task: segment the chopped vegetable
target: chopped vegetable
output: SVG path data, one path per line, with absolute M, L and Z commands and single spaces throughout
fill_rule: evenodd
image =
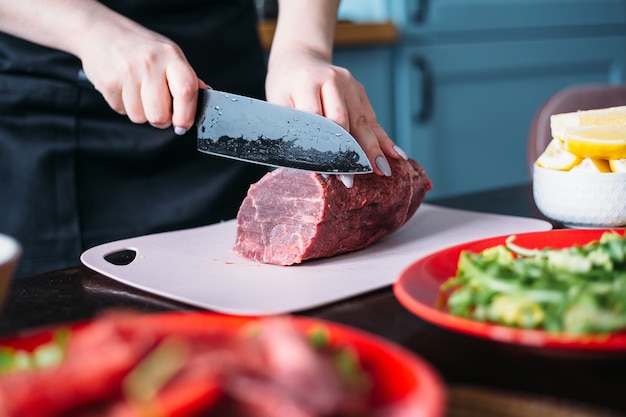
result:
M 62 362 L 65 355 L 70 335 L 70 330 L 64 328 L 55 332 L 51 341 L 38 346 L 31 352 L 25 350 L 15 349 L 8 347 L 0 347 L 0 376 L 12 372 L 42 369 L 58 365 Z
M 29 351 L 0 346 L 0 415 L 8 417 L 19 416 L 39 417 L 89 415 L 193 417 L 197 416 L 270 415 L 278 410 L 280 415 L 333 416 L 372 415 L 377 411 L 369 400 L 373 386 L 368 373 L 362 366 L 358 350 L 350 345 L 334 342 L 324 326 L 314 327 L 310 333 L 302 334 L 288 317 L 276 317 L 253 322 L 237 331 L 230 329 L 208 329 L 202 332 L 133 325 L 134 314 L 118 313 L 98 319 L 83 327 L 70 330 L 64 330 L 56 334 L 53 340 Z
M 447 299 L 447 308 L 451 314 L 475 320 L 522 328 L 579 334 L 588 333 L 609 333 L 626 329 L 626 238 L 612 231 L 603 233 L 600 239 L 584 245 L 575 245 L 561 249 L 531 249 L 520 247 L 514 243 L 515 236 L 510 236 L 504 244 L 488 248 L 478 253 L 461 251 L 456 275 L 442 284 L 440 290 Z

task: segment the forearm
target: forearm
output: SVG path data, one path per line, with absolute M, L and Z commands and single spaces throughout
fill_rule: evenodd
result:
M 117 13 L 95 0 L 54 0 L 52 6 L 50 0 L 1 0 L 0 5 L 0 31 L 16 36 L 41 45 L 61 50 L 80 57 L 81 53 L 87 46 L 90 33 L 98 33 L 98 28 L 123 28 L 137 26 L 134 22 Z
M 270 66 L 273 55 L 282 54 L 295 50 L 300 52 L 305 50 L 330 63 L 332 59 L 334 33 L 337 20 L 337 12 L 340 0 L 279 0 L 279 16 L 270 54 Z
M 94 0 L 0 0 L 0 31 L 46 46 L 73 54 L 81 60 L 86 76 L 114 110 L 121 114 L 125 114 L 135 123 L 150 122 L 154 127 L 165 128 L 174 125 L 177 133 L 182 134 L 192 126 L 195 116 L 198 88 L 205 88 L 204 83 L 198 79 L 181 49 L 171 40 L 148 29 Z

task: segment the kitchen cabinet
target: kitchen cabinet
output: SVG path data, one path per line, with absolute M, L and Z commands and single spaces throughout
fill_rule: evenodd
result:
M 543 101 L 559 89 L 575 84 L 588 83 L 623 83 L 626 48 L 626 1 L 619 0 L 388 0 L 389 14 L 398 28 L 400 38 L 393 48 L 393 107 L 393 138 L 411 156 L 424 165 L 435 186 L 428 198 L 446 196 L 525 182 L 530 179 L 526 161 L 526 138 L 533 115 Z

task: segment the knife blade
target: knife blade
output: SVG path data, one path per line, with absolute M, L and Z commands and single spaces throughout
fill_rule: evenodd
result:
M 269 103 L 261 100 L 216 90 L 200 90 L 197 121 L 197 148 L 201 152 L 269 166 L 282 167 L 332 174 L 351 174 L 372 173 L 373 169 L 364 152 L 354 137 L 339 125 L 329 119 L 319 115 Z

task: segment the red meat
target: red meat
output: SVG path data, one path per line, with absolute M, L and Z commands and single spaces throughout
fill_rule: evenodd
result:
M 371 174 L 355 175 L 353 188 L 346 188 L 334 174 L 327 178 L 319 174 L 287 169 L 278 169 L 268 174 L 250 188 L 237 216 L 237 231 L 234 252 L 258 262 L 281 265 L 290 265 L 300 263 L 305 260 L 332 256 L 365 248 L 379 239 L 396 231 L 412 217 L 432 186 L 422 166 L 413 160 L 390 160 L 393 176 L 387 177 Z

